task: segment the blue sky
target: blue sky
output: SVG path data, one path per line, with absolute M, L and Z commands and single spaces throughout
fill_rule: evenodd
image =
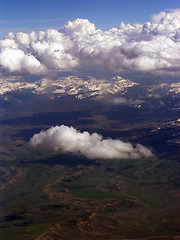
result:
M 99 28 L 103 30 L 107 30 L 113 27 L 118 27 L 123 20 L 126 23 L 136 23 L 138 22 L 143 23 L 150 20 L 151 14 L 156 14 L 167 9 L 180 8 L 180 4 L 179 0 L 151 0 L 147 1 L 143 0 L 90 0 L 41 0 L 33 0 L 29 1 L 25 0 L 0 0 L 0 39 L 9 32 L 16 32 L 20 31 L 25 32 L 44 30 L 50 28 L 60 28 L 69 20 L 74 20 L 78 18 L 85 18 L 92 22 Z

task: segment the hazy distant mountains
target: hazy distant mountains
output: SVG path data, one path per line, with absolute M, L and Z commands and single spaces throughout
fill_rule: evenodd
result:
M 50 93 L 53 95 L 57 95 L 60 97 L 64 95 L 75 95 L 77 98 L 82 99 L 88 97 L 101 98 L 105 95 L 110 94 L 114 94 L 118 92 L 124 93 L 126 90 L 128 88 L 138 84 L 129 80 L 124 79 L 119 76 L 113 78 L 109 80 L 105 79 L 98 80 L 90 76 L 83 78 L 75 76 L 69 76 L 67 77 L 62 77 L 55 81 L 45 78 L 38 81 L 32 82 L 20 81 L 22 80 L 17 78 L 5 79 L 0 79 L 0 95 L 2 96 L 7 93 L 14 92 L 19 92 L 28 91 L 35 94 L 43 94 Z
M 97 79 L 93 77 L 89 76 L 85 78 L 83 77 L 71 76 L 66 77 L 62 77 L 56 80 L 52 80 L 47 78 L 44 78 L 40 80 L 32 82 L 22 80 L 22 77 L 18 77 L 0 78 L 0 96 L 6 100 L 7 94 L 16 92 L 21 93 L 26 92 L 39 95 L 46 94 L 51 94 L 53 98 L 53 96 L 60 97 L 68 95 L 73 95 L 78 98 L 81 99 L 85 98 L 90 97 L 94 99 L 100 99 L 108 95 L 113 95 L 117 93 L 123 95 L 127 92 L 128 88 L 135 87 L 133 86 L 139 85 L 138 83 L 125 79 L 119 76 L 117 76 L 111 79 Z M 149 94 L 155 90 L 159 89 L 167 89 L 167 92 L 173 92 L 177 94 L 180 93 L 180 81 L 179 83 L 167 84 L 162 84 L 149 88 Z

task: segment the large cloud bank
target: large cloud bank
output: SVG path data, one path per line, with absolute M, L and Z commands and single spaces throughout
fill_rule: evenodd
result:
M 132 25 L 121 23 L 120 29 L 113 28 L 108 31 L 97 30 L 94 24 L 85 19 L 78 19 L 72 22 L 69 22 L 59 31 L 51 29 L 45 32 L 41 31 L 38 33 L 32 32 L 28 34 L 19 32 L 15 35 L 11 33 L 0 41 L 0 62 L 1 72 L 7 74 L 42 74 L 51 71 L 66 71 L 77 68 L 83 67 L 87 65 L 100 67 L 107 70 L 114 71 L 131 70 L 164 73 L 180 73 L 180 9 L 163 12 L 153 16 L 152 21 L 141 24 Z
M 81 154 L 81 155 L 85 156 L 90 159 L 127 159 L 131 158 L 134 159 L 144 157 L 149 157 L 153 156 L 152 152 L 147 148 L 139 144 L 137 144 L 134 148 L 132 144 L 123 142 L 120 140 L 107 139 L 103 139 L 102 136 L 96 133 L 90 134 L 86 131 L 81 133 L 72 127 L 62 125 L 60 126 L 52 127 L 46 131 L 42 131 L 39 133 L 34 135 L 30 140 L 30 145 L 33 147 L 38 147 L 47 149 L 55 151 L 61 151 L 65 153 Z

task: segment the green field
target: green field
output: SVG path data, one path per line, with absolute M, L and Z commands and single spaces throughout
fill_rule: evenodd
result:
M 167 235 L 178 235 L 179 231 L 178 224 L 180 220 L 179 201 L 178 187 L 180 183 L 179 178 L 180 164 L 163 159 L 153 158 L 154 159 L 122 160 L 100 160 L 96 164 L 84 158 L 84 165 L 77 164 L 73 167 L 61 164 L 47 164 L 42 160 L 43 164 L 17 162 L 13 167 L 9 164 L 8 168 L 14 171 L 14 182 L 10 177 L 8 186 L 4 188 L 1 203 L 2 208 L 1 233 L 4 240 L 29 239 L 34 239 L 40 234 L 44 232 L 57 223 L 66 224 L 68 227 L 68 232 L 74 231 L 73 229 L 83 232 L 89 236 L 100 236 L 102 227 L 109 229 L 108 234 L 109 239 L 122 238 L 137 238 Z M 89 225 L 78 226 L 78 224 L 88 218 Z M 67 225 L 70 220 L 77 224 L 75 228 L 71 229 L 71 224 Z M 69 156 L 69 161 L 73 161 L 74 157 Z M 60 162 L 63 155 L 58 155 Z

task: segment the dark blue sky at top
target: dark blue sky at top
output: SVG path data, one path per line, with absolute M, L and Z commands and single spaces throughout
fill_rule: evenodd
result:
M 150 20 L 151 15 L 174 8 L 180 8 L 180 0 L 151 0 L 147 1 L 143 0 L 76 0 L 13 0 L 0 0 L 0 36 L 1 38 L 10 31 L 15 32 L 21 31 L 24 32 L 43 30 L 50 28 L 55 28 L 57 29 L 61 27 L 68 21 L 72 21 L 78 18 L 83 18 L 87 19 L 95 24 L 98 29 L 107 30 L 113 27 L 118 27 L 123 20 L 126 23 L 143 23 Z

